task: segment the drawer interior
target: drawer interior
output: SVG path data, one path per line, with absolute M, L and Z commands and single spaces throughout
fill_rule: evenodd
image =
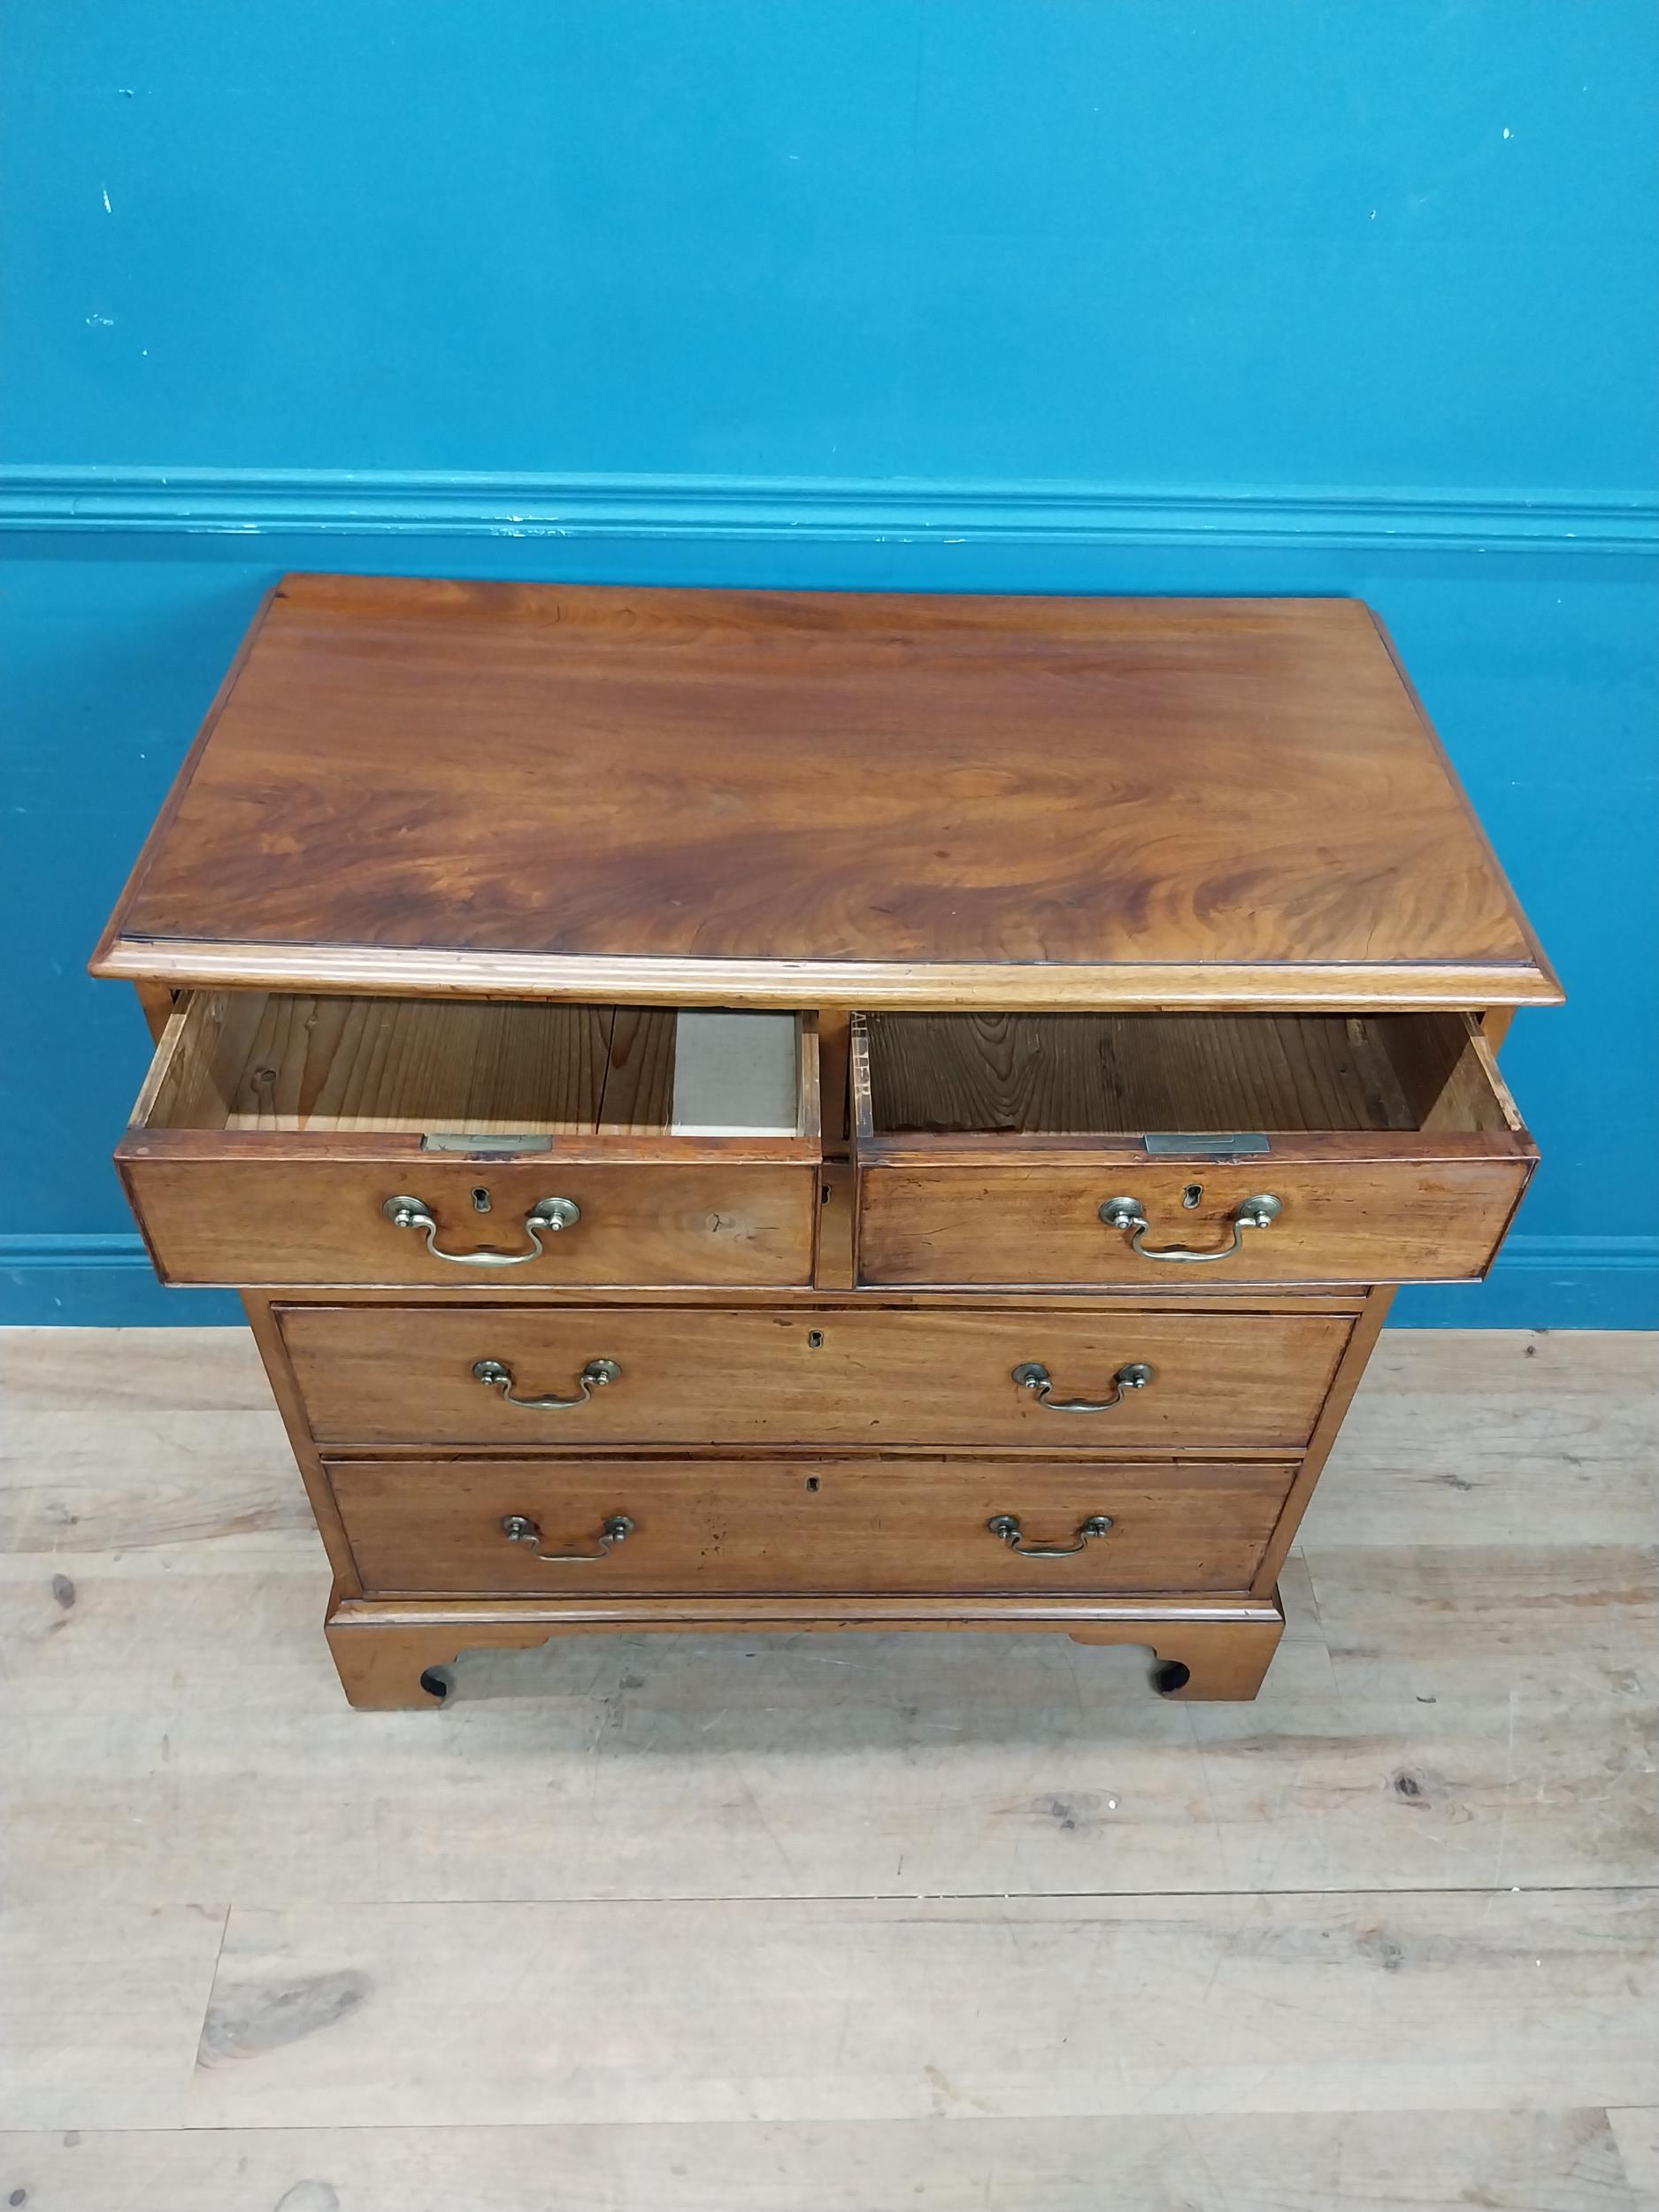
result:
M 868 1014 L 854 1026 L 855 1104 L 862 1136 L 928 1134 L 1019 1138 L 1048 1135 L 1141 1136 L 1150 1133 L 1519 1132 L 1524 1125 L 1471 1018 L 1460 1013 L 1393 1014 Z
M 639 1136 L 817 1138 L 818 1128 L 815 1038 L 798 1015 L 522 1002 L 303 995 L 255 991 L 193 991 L 179 1002 L 134 1116 L 141 1128 L 280 1133 L 417 1133 L 427 1136 Z

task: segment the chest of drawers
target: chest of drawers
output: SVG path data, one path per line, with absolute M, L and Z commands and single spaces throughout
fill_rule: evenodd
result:
M 1482 1276 L 1525 1193 L 1537 1152 L 1493 1057 L 1512 1008 L 1561 995 L 1378 624 L 1357 602 L 995 599 L 656 590 L 289 577 L 266 600 L 144 851 L 92 965 L 138 986 L 157 1046 L 117 1162 L 163 1279 L 242 1289 L 334 1572 L 326 1630 L 349 1697 L 365 1707 L 441 1702 L 457 1654 L 581 1630 L 1039 1629 L 1148 1648 L 1167 1695 L 1253 1696 L 1283 1627 L 1275 1579 L 1397 1283 Z

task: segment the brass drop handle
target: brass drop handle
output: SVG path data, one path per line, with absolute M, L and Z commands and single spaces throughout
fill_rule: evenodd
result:
M 579 1395 L 569 1397 L 552 1395 L 520 1396 L 514 1394 L 514 1374 L 507 1364 L 493 1358 L 481 1358 L 473 1363 L 471 1373 L 486 1387 L 499 1388 L 503 1402 L 527 1409 L 551 1410 L 573 1409 L 588 1401 L 593 1391 L 621 1380 L 622 1371 L 618 1363 L 607 1358 L 592 1358 L 580 1371 L 578 1378 Z
M 380 1210 L 394 1227 L 424 1232 L 426 1248 L 437 1257 L 451 1263 L 483 1267 L 506 1267 L 532 1262 L 544 1254 L 540 1232 L 555 1233 L 575 1226 L 581 1217 L 577 1202 L 559 1195 L 538 1200 L 525 1217 L 525 1228 L 532 1248 L 516 1255 L 485 1252 L 458 1253 L 444 1250 L 436 1243 L 437 1222 L 430 1208 L 419 1198 L 403 1194 L 386 1198 Z
M 617 1513 L 605 1517 L 595 1551 L 550 1554 L 536 1548 L 534 1556 L 543 1563 L 594 1563 L 605 1558 L 614 1548 L 621 1545 L 634 1530 L 636 1524 L 626 1514 Z M 539 1547 L 541 1540 L 541 1530 L 534 1518 L 513 1513 L 502 1518 L 501 1532 L 509 1542 Z
M 1041 1363 L 1023 1363 L 1011 1371 L 1013 1381 L 1021 1388 L 1035 1395 L 1047 1409 L 1063 1413 L 1091 1414 L 1109 1410 L 1122 1402 L 1125 1394 L 1148 1387 L 1155 1380 L 1156 1370 L 1147 1363 L 1130 1363 L 1120 1368 L 1113 1378 L 1113 1394 L 1102 1401 L 1053 1398 L 1050 1372 Z
M 987 1524 L 988 1532 L 1002 1540 L 1010 1550 L 1024 1557 L 1046 1559 L 1069 1556 L 1084 1551 L 1092 1539 L 1105 1537 L 1113 1525 L 1112 1517 L 1102 1514 L 1090 1516 L 1080 1524 L 1071 1543 L 1049 1546 L 1029 1544 L 1024 1540 L 1020 1521 L 1014 1516 L 1003 1514 L 994 1517 Z
M 1245 1229 L 1268 1229 L 1283 1210 L 1283 1201 L 1271 1194 L 1248 1197 L 1233 1210 L 1233 1241 L 1225 1247 L 1201 1250 L 1178 1246 L 1150 1248 L 1142 1240 L 1150 1225 L 1140 1202 L 1133 1197 L 1117 1197 L 1102 1204 L 1098 1217 L 1110 1228 L 1133 1231 L 1131 1248 L 1139 1255 L 1151 1261 L 1179 1263 L 1210 1263 L 1227 1259 L 1240 1251 Z

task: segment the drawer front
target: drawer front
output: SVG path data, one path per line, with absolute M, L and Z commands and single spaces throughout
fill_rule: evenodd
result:
M 1532 1172 L 1532 1157 L 1358 1160 L 1334 1156 L 1324 1161 L 1270 1156 L 1240 1164 L 1133 1162 L 1113 1165 L 865 1166 L 860 1179 L 857 1248 L 858 1281 L 872 1286 L 1135 1286 L 1238 1283 L 1268 1286 L 1463 1279 L 1486 1273 Z M 1251 1224 L 1249 1201 L 1271 1197 L 1265 1226 Z M 1117 1225 L 1101 1217 L 1118 1199 Z
M 1295 1450 L 1307 1441 L 1351 1326 L 1345 1316 L 1029 1312 L 541 1308 L 293 1306 L 277 1310 L 315 1438 L 325 1446 L 489 1446 L 584 1452 L 595 1446 L 818 1448 L 847 1445 L 1028 1450 L 1046 1455 L 1142 1450 Z
M 1294 1472 L 1290 1465 L 1088 1464 L 1019 1461 L 572 1462 L 501 1458 L 447 1463 L 329 1462 L 328 1473 L 368 1594 L 594 1594 L 745 1592 L 1109 1594 L 1241 1591 L 1249 1586 Z
M 812 1162 L 689 1164 L 455 1161 L 416 1151 L 394 1160 L 273 1160 L 250 1146 L 242 1157 L 148 1156 L 142 1138 L 123 1146 L 120 1160 L 130 1196 L 165 1282 L 270 1287 L 316 1286 L 529 1289 L 558 1286 L 795 1286 L 811 1283 L 819 1174 Z M 534 1211 L 549 1198 L 568 1200 L 578 1210 L 573 1225 L 540 1227 Z M 421 1217 L 396 1226 L 385 1208 L 396 1196 L 419 1201 Z

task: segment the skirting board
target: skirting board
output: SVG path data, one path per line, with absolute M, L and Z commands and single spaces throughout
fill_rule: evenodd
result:
M 1392 1310 L 1394 1325 L 1457 1328 L 1659 1328 L 1659 1237 L 1598 1237 L 1517 1233 L 1509 1240 L 1489 1282 L 1408 1286 Z M 242 1310 L 234 1293 L 162 1289 L 154 1280 L 142 1240 L 134 1233 L 0 1235 L 0 1325 L 240 1325 Z

